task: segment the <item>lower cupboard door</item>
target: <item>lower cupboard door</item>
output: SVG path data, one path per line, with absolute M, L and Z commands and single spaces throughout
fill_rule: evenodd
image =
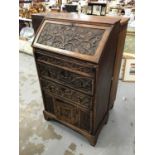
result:
M 55 114 L 57 118 L 61 120 L 71 124 L 79 128 L 88 132 L 91 132 L 91 112 L 82 110 L 81 108 L 78 108 L 75 106 L 58 99 L 55 99 Z
M 74 125 L 78 126 L 78 117 L 79 119 L 78 111 L 76 106 L 70 104 L 58 99 L 55 99 L 55 114 L 57 118 L 61 120 L 71 124 Z
M 50 113 L 54 114 L 58 119 L 73 125 L 79 128 L 88 132 L 91 132 L 92 126 L 92 112 L 88 110 L 84 110 L 80 108 L 77 108 L 77 106 L 69 103 L 67 102 L 54 97 L 48 93 L 44 92 L 43 91 L 44 104 L 45 110 Z

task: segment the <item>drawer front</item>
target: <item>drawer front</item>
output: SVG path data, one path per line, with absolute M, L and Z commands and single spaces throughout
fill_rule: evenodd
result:
M 57 97 L 72 103 L 76 105 L 76 104 L 84 108 L 91 109 L 92 109 L 92 97 L 88 95 L 84 94 L 69 88 L 48 80 L 42 79 L 41 78 L 41 82 L 42 88 L 44 91 L 49 93 Z
M 87 94 L 93 95 L 93 90 L 94 80 L 91 78 L 80 75 L 63 69 L 61 68 L 50 65 L 46 65 L 42 63 L 39 63 L 37 64 L 40 76 L 46 78 L 64 85 L 66 85 L 74 89 L 78 89 L 76 90 L 83 92 Z
M 66 69 L 71 71 L 77 73 L 88 76 L 89 77 L 95 77 L 95 73 L 96 69 L 95 68 L 96 66 L 86 62 L 84 62 L 70 58 L 61 56 L 59 54 L 59 56 L 53 53 L 47 54 L 47 51 L 44 51 L 36 50 L 34 54 L 35 54 L 35 57 L 38 62 L 47 63 L 45 64 L 50 64 Z

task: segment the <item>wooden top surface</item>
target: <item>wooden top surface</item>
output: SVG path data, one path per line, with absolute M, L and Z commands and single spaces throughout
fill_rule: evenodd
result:
M 34 14 L 31 16 L 44 16 L 46 18 L 56 19 L 63 20 L 80 21 L 85 22 L 90 22 L 95 24 L 96 23 L 113 25 L 118 22 L 120 22 L 121 25 L 127 24 L 127 23 L 129 19 L 130 18 L 125 17 L 121 17 L 117 16 L 117 17 L 106 16 L 102 16 L 86 15 L 82 14 L 78 15 L 77 13 L 37 13 L 39 14 Z
M 86 15 L 82 14 L 78 15 L 77 13 L 42 13 L 38 14 L 32 14 L 34 15 L 43 16 L 47 19 L 48 18 L 53 19 L 68 20 L 75 21 L 79 21 L 90 22 L 95 23 L 108 24 L 113 25 L 118 22 L 120 22 L 121 18 L 122 17 L 114 17 L 100 16 Z
M 120 23 L 122 25 L 127 24 L 129 20 L 130 19 L 126 17 L 122 17 Z
M 45 18 L 60 19 L 70 20 L 75 21 L 83 21 L 87 22 L 100 23 L 112 24 L 112 25 L 120 21 L 122 19 L 119 17 L 112 18 L 114 17 L 99 16 L 87 15 L 82 14 L 78 15 L 77 13 L 54 13 L 56 14 L 51 14 L 46 16 Z

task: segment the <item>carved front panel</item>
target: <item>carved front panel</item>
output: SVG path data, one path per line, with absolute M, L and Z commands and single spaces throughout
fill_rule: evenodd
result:
M 90 94 L 92 94 L 93 90 L 93 80 L 91 78 L 85 77 L 63 69 L 49 65 L 45 65 L 41 63 L 38 63 L 38 65 L 40 76 L 47 78 L 50 78 L 52 80 L 62 83 L 62 84 L 70 86 L 72 88 L 80 90 Z
M 104 32 L 104 30 L 87 27 L 76 26 L 72 25 L 65 25 L 47 22 L 44 26 L 37 41 L 37 43 L 51 47 L 62 49 L 69 51 L 70 51 L 87 55 L 94 55 L 101 40 Z
M 87 108 L 91 108 L 92 104 L 92 98 L 89 96 L 79 92 L 71 89 L 69 88 L 55 83 L 47 80 L 41 80 L 42 87 L 44 91 L 48 92 L 56 96 L 64 99 L 68 101 L 71 101 L 72 103 L 79 104 L 79 105 Z
M 57 99 L 55 99 L 55 114 L 59 119 L 72 124 L 74 125 L 78 125 L 78 117 L 79 119 L 78 112 L 76 106 L 74 106 L 61 100 Z
M 38 62 L 41 62 L 51 64 L 62 67 L 67 68 L 76 72 L 76 71 L 84 73 L 89 75 L 90 76 L 94 77 L 95 73 L 95 70 L 93 66 L 89 67 L 86 67 L 87 64 L 88 66 L 87 62 L 83 63 L 78 61 L 72 60 L 71 62 L 69 58 L 65 58 L 65 59 L 64 61 L 62 57 L 61 60 L 59 55 L 59 58 L 52 53 L 50 53 L 50 57 L 39 53 L 38 52 L 34 53 L 36 54 L 36 58 Z

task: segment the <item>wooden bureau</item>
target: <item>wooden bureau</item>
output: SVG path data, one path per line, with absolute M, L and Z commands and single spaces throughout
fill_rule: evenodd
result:
M 117 89 L 117 82 L 118 80 L 116 75 L 119 71 L 120 61 L 116 56 L 118 52 L 121 55 L 124 45 L 126 26 L 122 27 L 120 18 L 102 17 L 72 14 L 62 14 L 49 15 L 45 16 L 41 23 L 36 33 L 36 36 L 32 45 L 37 69 L 41 88 L 44 105 L 44 116 L 46 120 L 54 119 L 64 124 L 85 136 L 89 141 L 91 145 L 95 145 L 97 141 L 97 138 L 102 127 L 107 122 L 110 108 L 112 108 L 114 102 Z M 120 40 L 121 33 L 123 36 Z M 116 73 L 114 77 L 114 69 Z M 125 22 L 127 25 L 127 18 Z M 113 81 L 115 78 L 115 84 Z

